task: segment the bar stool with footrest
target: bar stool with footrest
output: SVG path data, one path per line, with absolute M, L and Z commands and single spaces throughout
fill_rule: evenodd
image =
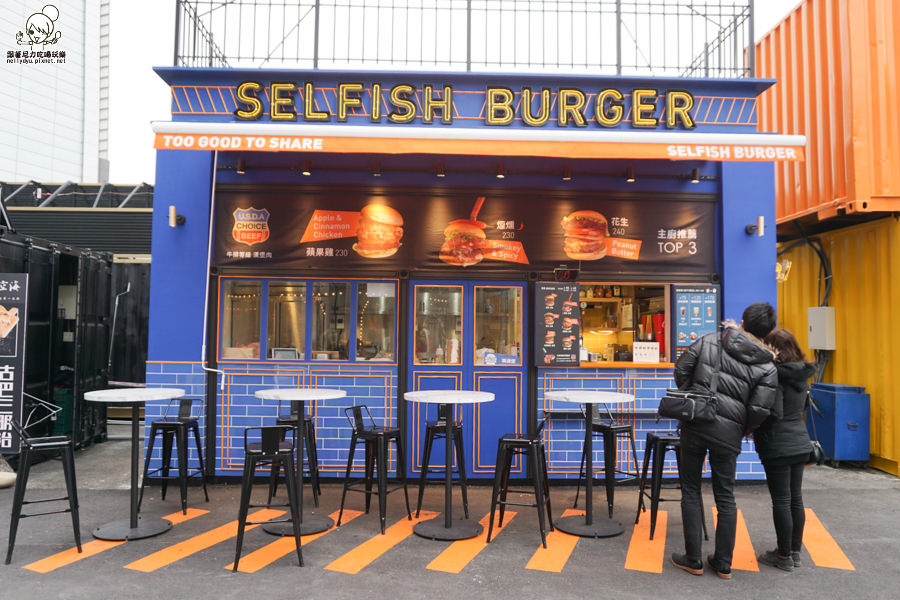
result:
M 342 494 L 340 510 L 337 525 L 340 527 L 347 490 L 366 493 L 365 512 L 369 513 L 372 491 L 374 471 L 377 467 L 377 490 L 379 506 L 381 534 L 385 534 L 386 516 L 386 498 L 387 494 L 400 489 L 404 489 L 408 519 L 412 521 L 408 492 L 403 450 L 399 427 L 390 427 L 376 426 L 368 407 L 363 405 L 344 408 L 345 415 L 353 428 Z M 402 484 L 391 489 L 387 488 L 388 463 L 387 458 L 388 452 L 387 445 L 393 439 L 397 449 L 396 471 Z M 354 481 L 350 479 L 351 470 L 356 446 L 360 440 L 365 443 L 365 478 Z M 364 485 L 366 489 L 353 489 L 359 485 Z
M 438 420 L 426 420 L 426 428 L 423 449 L 423 463 L 419 483 L 416 517 L 418 517 L 420 512 L 428 473 L 432 472 L 429 468 L 431 453 L 435 440 L 446 438 L 446 427 L 447 419 L 452 419 L 452 412 L 453 406 L 449 404 L 438 404 Z M 469 517 L 467 497 L 467 482 L 462 431 L 462 424 L 457 421 L 452 421 L 452 433 L 457 465 L 456 470 L 459 476 L 465 518 Z M 445 461 L 452 461 L 452 457 L 446 457 Z
M 187 482 L 190 477 L 200 476 L 205 499 L 209 503 L 206 485 L 205 467 L 199 430 L 199 417 L 192 416 L 192 408 L 196 399 L 188 398 L 180 398 L 177 417 L 170 417 L 168 413 L 174 400 L 170 400 L 162 419 L 151 421 L 150 437 L 147 448 L 138 504 L 138 509 L 141 506 L 148 475 L 162 472 L 162 485 L 161 498 L 165 500 L 168 481 L 172 479 L 179 480 L 181 503 L 183 514 L 187 514 Z M 152 470 L 148 469 L 157 434 L 162 436 L 162 446 L 161 467 Z M 200 467 L 188 468 L 188 434 L 193 434 Z M 177 448 L 178 476 L 169 477 L 173 441 Z
M 643 466 L 639 483 L 639 500 L 635 524 L 639 522 L 641 512 L 646 512 L 644 497 L 650 498 L 651 510 L 650 534 L 649 539 L 653 539 L 656 524 L 659 502 L 666 501 L 680 501 L 680 498 L 661 498 L 663 468 L 666 451 L 674 451 L 680 469 L 680 438 L 678 432 L 648 432 L 644 451 Z M 648 467 L 652 467 L 652 471 L 649 492 L 645 491 L 648 471 Z M 704 539 L 708 540 L 707 527 L 703 516 L 702 523 Z M 681 488 L 680 477 L 676 486 L 677 490 Z M 701 517 L 703 514 L 703 506 L 701 497 Z
M 288 522 L 292 523 L 299 566 L 303 566 L 301 546 L 299 499 L 297 487 L 297 480 L 294 474 L 294 441 L 286 441 L 286 434 L 293 429 L 289 426 L 276 426 L 248 427 L 244 432 L 244 442 L 245 460 L 242 479 L 242 485 L 235 556 L 232 572 L 237 572 L 245 529 L 248 524 L 255 525 Z M 252 489 L 256 468 L 269 463 L 274 471 L 283 465 L 288 496 L 288 503 L 274 505 L 269 502 L 260 505 L 250 504 Z M 262 522 L 247 522 L 248 508 L 270 508 L 288 506 L 290 510 L 290 518 L 270 520 Z M 260 432 L 260 442 L 248 442 L 248 433 L 252 431 Z
M 302 422 L 304 428 L 303 437 L 306 455 L 304 463 L 308 468 L 313 495 L 314 505 L 318 508 L 321 491 L 319 479 L 315 429 L 313 416 L 303 415 Z M 286 425 L 293 428 L 295 439 L 298 434 L 297 428 L 301 421 L 298 417 L 296 404 L 292 402 L 291 412 L 286 414 L 281 413 L 279 400 L 279 415 L 276 421 L 276 425 Z M 277 490 L 277 478 L 272 478 L 271 495 L 275 494 Z
M 43 400 L 27 395 L 37 402 L 26 420 L 26 427 L 22 427 L 14 418 L 10 420 L 13 429 L 21 440 L 21 451 L 19 457 L 9 532 L 8 547 L 5 564 L 10 564 L 15 543 L 18 525 L 21 518 L 34 517 L 69 512 L 71 516 L 75 540 L 78 553 L 82 552 L 74 459 L 74 446 L 70 436 L 30 437 L 25 430 L 49 419 L 52 414 L 59 412 L 60 408 Z M 47 455 L 61 460 L 66 488 L 66 496 L 36 500 L 24 500 L 32 460 L 37 455 Z M 24 505 L 68 500 L 68 508 L 27 514 L 22 513 Z M 30 421 L 40 407 L 49 411 L 47 415 L 33 422 Z
M 553 529 L 545 450 L 542 433 L 549 416 L 544 416 L 533 435 L 510 433 L 499 438 L 490 513 L 489 527 L 486 542 L 490 542 L 494 521 L 495 509 L 499 503 L 499 526 L 502 527 L 505 507 L 509 505 L 532 507 L 537 507 L 539 524 L 543 547 L 547 548 L 545 529 L 544 511 L 545 507 L 550 531 Z M 517 455 L 524 455 L 532 466 L 535 502 L 527 503 L 508 501 L 509 477 L 513 458 Z M 518 490 L 517 493 L 529 493 Z
M 608 419 L 600 419 L 598 414 L 599 406 L 595 404 L 592 407 L 592 433 L 602 435 L 604 451 L 604 475 L 609 515 L 612 519 L 614 503 L 614 492 L 616 483 L 634 480 L 639 472 L 636 449 L 634 424 L 628 423 L 619 423 L 614 417 L 608 405 L 604 405 L 607 412 Z M 617 468 L 617 445 L 620 435 L 629 438 L 635 474 Z M 583 449 L 575 499 L 573 507 L 577 508 L 582 479 L 585 475 L 585 466 L 586 458 L 585 449 Z M 627 477 L 616 480 L 616 474 L 621 474 Z

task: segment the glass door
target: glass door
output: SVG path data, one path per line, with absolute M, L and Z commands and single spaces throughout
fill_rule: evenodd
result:
M 463 422 L 466 469 L 469 477 L 491 478 L 494 472 L 497 439 L 501 434 L 525 431 L 525 355 L 525 284 L 505 282 L 468 282 L 412 281 L 410 288 L 410 326 L 414 334 L 410 336 L 408 390 L 474 390 L 494 393 L 496 399 L 490 403 L 454 406 L 454 417 Z M 410 403 L 408 411 L 410 474 L 415 476 L 421 472 L 425 421 L 437 419 L 437 406 Z M 444 464 L 444 444 L 434 444 L 429 465 L 440 469 Z M 522 461 L 516 459 L 514 473 L 525 473 Z

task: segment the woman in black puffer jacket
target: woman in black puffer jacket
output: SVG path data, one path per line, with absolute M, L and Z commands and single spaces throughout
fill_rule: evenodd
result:
M 810 439 L 803 419 L 809 387 L 808 381 L 814 374 L 814 366 L 807 361 L 794 335 L 786 329 L 774 329 L 765 340 L 777 353 L 778 388 L 772 414 L 754 434 L 756 448 L 765 470 L 773 507 L 773 513 L 778 549 L 766 552 L 758 557 L 760 562 L 788 571 L 800 565 L 800 549 L 805 521 L 805 513 L 801 492 L 803 470 L 810 454 Z

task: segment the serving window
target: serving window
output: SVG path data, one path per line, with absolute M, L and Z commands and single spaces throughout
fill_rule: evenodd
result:
M 415 320 L 414 365 L 437 364 L 462 365 L 462 314 L 461 310 L 463 290 L 462 286 L 442 286 L 416 285 L 415 290 Z
M 257 280 L 229 280 L 223 285 L 222 304 L 223 322 L 222 329 L 222 358 L 231 359 L 260 359 L 260 312 L 262 283 Z
M 582 312 L 582 362 L 632 361 L 635 342 L 654 342 L 658 344 L 660 360 L 665 361 L 672 351 L 666 345 L 668 324 L 669 286 L 654 284 L 626 284 L 597 282 L 593 283 L 581 283 L 579 296 Z
M 520 287 L 489 286 L 475 286 L 475 346 L 474 365 L 521 365 L 522 329 L 522 291 Z

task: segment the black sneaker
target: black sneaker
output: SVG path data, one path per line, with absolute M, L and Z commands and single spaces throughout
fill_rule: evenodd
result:
M 793 562 L 793 566 L 794 568 L 798 568 L 800 567 L 802 563 L 799 551 L 795 551 L 791 553 L 791 557 Z
M 671 562 L 674 566 L 694 575 L 703 575 L 703 566 L 702 561 L 698 560 L 695 561 L 688 559 L 686 555 L 673 553 L 671 556 Z
M 794 563 L 792 557 L 784 557 L 779 555 L 777 551 L 768 551 L 756 557 L 759 562 L 782 570 L 788 572 L 792 571 L 794 567 Z
M 717 566 L 717 562 L 715 559 L 714 555 L 707 555 L 707 563 L 719 578 L 725 579 L 727 580 L 732 578 L 731 571 L 730 567 L 724 568 Z

